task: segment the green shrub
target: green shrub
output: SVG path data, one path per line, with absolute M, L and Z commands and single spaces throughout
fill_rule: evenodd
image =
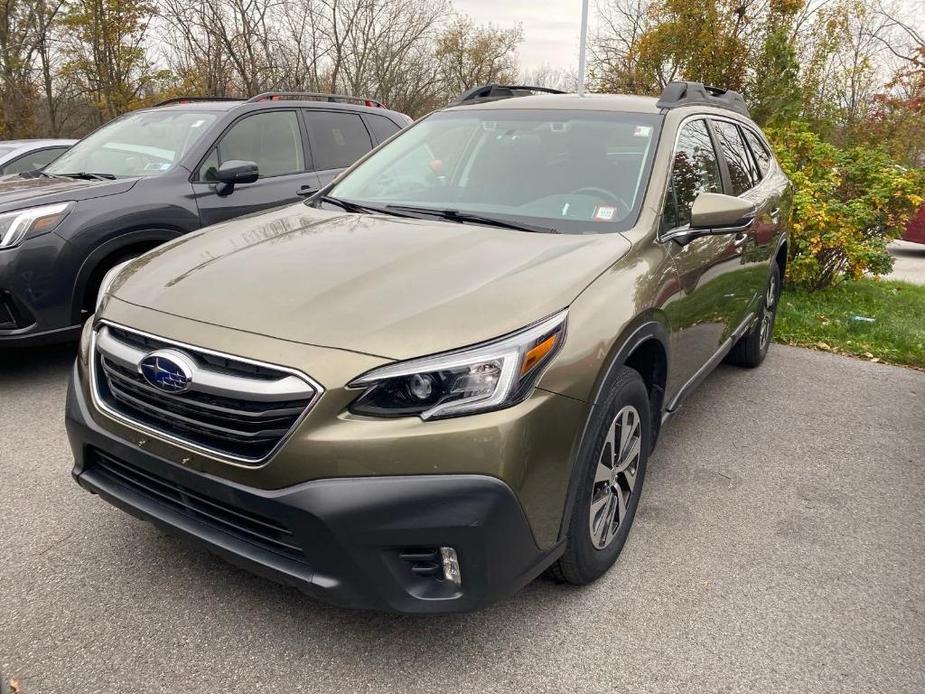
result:
M 804 124 L 796 122 L 782 129 L 770 129 L 767 134 L 774 145 L 777 158 L 794 185 L 794 202 L 791 219 L 792 242 L 787 274 L 788 281 L 810 290 L 831 286 L 846 278 L 858 279 L 867 274 L 881 275 L 892 271 L 892 261 L 885 244 L 901 235 L 909 218 L 923 202 L 924 171 L 900 167 L 880 148 L 863 147 L 839 148 L 822 140 Z

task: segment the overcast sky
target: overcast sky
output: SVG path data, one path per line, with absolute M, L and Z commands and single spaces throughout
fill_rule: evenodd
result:
M 476 23 L 483 24 L 491 23 L 501 28 L 509 28 L 518 23 L 522 24 L 525 39 L 519 47 L 519 62 L 522 70 L 530 70 L 545 64 L 555 68 L 577 69 L 581 0 L 452 0 L 457 12 L 468 14 Z M 899 6 L 901 15 L 921 28 L 925 23 L 922 17 L 923 0 L 886 0 L 886 6 Z M 596 1 L 590 0 L 590 25 L 595 26 Z M 875 0 L 864 0 L 871 4 Z
M 518 23 L 522 25 L 525 38 L 518 51 L 521 69 L 529 70 L 546 64 L 556 68 L 577 68 L 581 0 L 453 0 L 453 4 L 457 10 L 470 16 L 476 23 L 483 24 L 491 23 L 501 28 L 509 28 Z

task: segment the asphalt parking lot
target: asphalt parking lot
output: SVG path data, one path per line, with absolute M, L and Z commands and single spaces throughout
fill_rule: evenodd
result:
M 925 683 L 925 373 L 775 345 L 763 367 L 751 372 L 721 366 L 668 427 L 650 464 L 637 524 L 619 563 L 603 580 L 583 590 L 539 580 L 515 597 L 482 613 L 444 617 L 414 618 L 334 609 L 254 577 L 132 518 L 81 490 L 71 480 L 62 411 L 71 347 L 0 354 L 0 532 L 0 671 L 20 681 L 22 694 L 174 692 L 923 692 Z

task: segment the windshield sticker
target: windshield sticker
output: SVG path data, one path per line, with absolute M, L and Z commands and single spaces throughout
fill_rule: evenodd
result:
M 594 212 L 593 219 L 599 221 L 604 221 L 608 222 L 613 221 L 616 215 L 617 208 L 613 206 L 597 206 Z
M 634 132 L 634 137 L 644 137 L 648 138 L 650 135 L 652 130 L 651 126 L 636 126 Z

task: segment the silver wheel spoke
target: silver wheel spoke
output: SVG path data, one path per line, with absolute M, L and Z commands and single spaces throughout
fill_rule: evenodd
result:
M 614 499 L 614 495 L 611 495 L 611 503 L 608 509 L 604 526 L 606 530 L 606 543 L 609 543 L 615 533 L 623 514 L 622 513 L 621 505 L 618 501 L 620 494 L 616 494 L 617 499 Z
M 606 544 L 606 537 L 609 531 L 609 526 L 610 508 L 613 504 L 613 495 L 608 493 L 600 498 L 596 511 L 593 506 L 590 520 L 591 524 L 591 531 L 593 544 L 599 548 L 603 548 Z
M 632 466 L 628 466 L 623 472 L 622 474 L 626 482 L 630 492 L 632 492 L 634 488 L 636 476 L 636 469 Z
M 635 436 L 628 447 L 625 451 L 617 467 L 617 472 L 622 472 L 628 468 L 639 456 L 641 445 L 641 436 Z
M 615 490 L 615 495 L 617 500 L 618 512 L 618 521 L 622 521 L 626 514 L 626 508 L 629 496 L 628 492 L 625 496 L 623 490 L 618 487 Z
M 616 435 L 616 422 L 613 422 L 609 428 L 604 443 L 604 447 L 601 453 L 601 462 L 605 462 L 606 458 L 610 465 L 611 469 L 618 458 Z
M 600 483 L 605 482 L 609 483 L 610 479 L 611 479 L 612 469 L 606 466 L 603 462 L 599 462 L 596 471 L 594 482 L 595 488 Z
M 620 445 L 621 449 L 619 459 L 623 459 L 625 452 L 633 438 L 634 431 L 637 425 L 637 419 L 635 416 L 635 410 L 631 408 L 626 408 L 623 412 L 621 427 Z

